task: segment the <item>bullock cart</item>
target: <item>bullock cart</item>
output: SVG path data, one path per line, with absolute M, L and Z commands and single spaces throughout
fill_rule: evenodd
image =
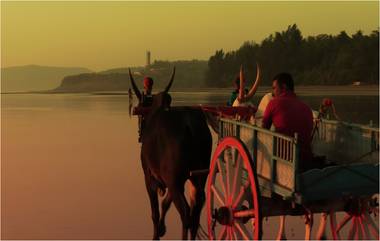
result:
M 206 206 L 209 239 L 249 240 L 262 238 L 271 234 L 270 239 L 285 239 L 285 215 L 305 216 L 305 239 L 379 239 L 378 223 L 374 221 L 378 217 L 379 169 L 379 129 L 366 126 L 328 120 L 315 120 L 316 129 L 313 142 L 313 154 L 326 157 L 326 166 L 302 172 L 298 172 L 299 156 L 299 145 L 297 135 L 289 137 L 234 118 L 221 117 L 219 122 L 218 144 L 213 154 L 208 175 Z M 265 230 L 262 222 L 268 218 L 277 221 L 278 230 Z M 319 226 L 316 237 L 312 236 L 313 214 L 320 214 Z M 219 111 L 222 117 L 225 110 L 212 107 L 205 107 L 206 112 Z M 329 222 L 329 231 L 326 231 L 326 226 Z M 279 215 L 279 219 L 273 217 Z
M 297 136 L 289 137 L 247 122 L 247 118 L 237 120 L 236 116 L 252 116 L 257 109 L 242 107 L 234 107 L 196 106 L 208 114 L 219 116 L 218 121 L 213 127 L 218 126 L 218 143 L 212 157 L 209 170 L 195 170 L 189 175 L 208 175 L 206 195 L 208 239 L 248 240 L 265 238 L 274 239 L 286 239 L 285 230 L 285 216 L 305 216 L 305 239 L 379 239 L 378 215 L 379 171 L 379 129 L 367 126 L 321 119 L 316 119 L 313 143 L 314 155 L 325 156 L 327 166 L 302 172 L 298 171 L 300 145 Z M 265 230 L 262 220 L 271 219 L 279 215 L 278 230 Z M 312 238 L 313 214 L 320 214 L 320 222 L 315 237 Z M 138 107 L 134 109 L 134 115 L 143 115 L 149 112 L 149 108 Z M 325 230 L 329 223 L 329 232 Z

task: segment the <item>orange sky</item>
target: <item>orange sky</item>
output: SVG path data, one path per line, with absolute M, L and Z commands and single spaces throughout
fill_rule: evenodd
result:
M 49 1 L 41 2 L 1 1 L 1 67 L 32 64 L 55 66 L 68 66 L 85 67 L 95 70 L 141 65 L 145 64 L 146 49 L 152 51 L 152 59 L 171 60 L 207 59 L 219 49 L 227 51 L 239 48 L 244 41 L 260 42 L 274 32 L 286 30 L 287 26 L 296 23 L 301 30 L 304 36 L 326 33 L 335 35 L 344 30 L 350 34 L 362 29 L 366 35 L 379 28 L 379 1 L 366 2 L 362 1 L 327 2 L 323 1 L 316 2 L 306 1 L 283 1 L 279 2 L 269 1 L 222 2 L 218 1 L 208 2 L 130 2 L 126 1 L 106 2 L 92 1 L 70 2 Z

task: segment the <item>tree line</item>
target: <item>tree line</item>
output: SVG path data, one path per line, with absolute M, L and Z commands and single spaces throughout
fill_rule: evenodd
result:
M 336 36 L 324 34 L 304 38 L 296 23 L 290 26 L 284 31 L 275 33 L 266 38 L 259 44 L 252 41 L 245 42 L 237 51 L 224 52 L 223 49 L 217 50 L 215 54 L 208 59 L 208 67 L 205 74 L 205 83 L 211 87 L 226 87 L 231 86 L 233 79 L 237 76 L 241 64 L 244 66 L 245 74 L 251 82 L 256 75 L 256 63 L 260 63 L 262 75 L 262 85 L 271 85 L 271 81 L 274 76 L 280 72 L 288 72 L 292 74 L 296 85 L 344 85 L 359 81 L 363 84 L 378 84 L 379 78 L 379 31 L 375 30 L 370 35 L 364 35 L 361 30 L 350 36 L 343 30 Z

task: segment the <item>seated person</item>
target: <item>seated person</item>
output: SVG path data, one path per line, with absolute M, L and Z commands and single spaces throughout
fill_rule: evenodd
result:
M 239 90 L 239 86 L 240 80 L 238 75 L 233 82 L 234 88 L 234 89 L 231 94 L 230 98 L 227 103 L 227 106 L 232 106 L 233 102 L 234 102 L 238 95 Z
M 260 69 L 258 64 L 257 66 L 257 70 L 256 79 L 253 85 L 246 95 L 244 90 L 245 80 L 243 72 L 243 68 L 241 65 L 240 72 L 240 82 L 239 93 L 232 106 L 236 107 L 239 106 L 249 106 L 250 104 L 249 102 L 256 92 L 260 81 Z
M 317 117 L 318 119 L 325 118 L 329 119 L 328 114 L 329 111 L 331 110 L 336 120 L 340 120 L 339 116 L 337 115 L 335 107 L 332 100 L 328 98 L 324 98 L 322 101 L 322 102 L 319 109 L 318 117 Z
M 287 73 L 280 73 L 273 78 L 272 86 L 274 98 L 269 102 L 265 110 L 262 122 L 263 128 L 269 129 L 273 123 L 276 132 L 293 137 L 297 133 L 300 146 L 299 164 L 298 169 L 301 173 L 302 172 L 315 167 L 313 160 L 313 156 L 311 148 L 311 136 L 313 128 L 313 118 L 311 108 L 298 99 L 294 91 L 294 84 L 292 76 Z
M 150 77 L 144 77 L 143 82 L 144 89 L 142 95 L 142 102 L 141 102 L 144 107 L 148 107 L 152 105 L 152 100 L 153 96 L 152 93 L 153 83 L 153 79 Z
M 227 106 L 232 106 L 234 102 L 238 96 L 239 95 L 240 79 L 240 75 L 236 76 L 236 77 L 233 82 L 234 87 L 234 91 L 231 94 L 229 101 L 227 102 Z M 245 88 L 245 94 L 249 93 L 248 92 L 247 88 L 246 90 Z

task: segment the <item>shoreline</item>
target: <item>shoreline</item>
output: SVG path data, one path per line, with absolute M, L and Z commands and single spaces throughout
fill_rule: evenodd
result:
M 295 90 L 296 94 L 301 96 L 306 95 L 335 95 L 337 96 L 344 95 L 379 96 L 379 85 L 369 85 L 355 86 L 351 85 L 345 86 L 325 86 L 318 85 L 314 86 L 296 86 Z M 4 92 L 0 93 L 1 95 L 16 94 L 79 94 L 102 95 L 128 95 L 128 91 L 64 91 L 44 90 L 39 91 L 24 91 Z M 233 88 L 227 88 L 176 88 L 169 92 L 176 94 L 180 93 L 187 94 L 192 94 L 209 92 L 211 94 L 230 94 Z M 257 91 L 257 95 L 262 95 L 271 91 L 271 86 L 261 86 Z

